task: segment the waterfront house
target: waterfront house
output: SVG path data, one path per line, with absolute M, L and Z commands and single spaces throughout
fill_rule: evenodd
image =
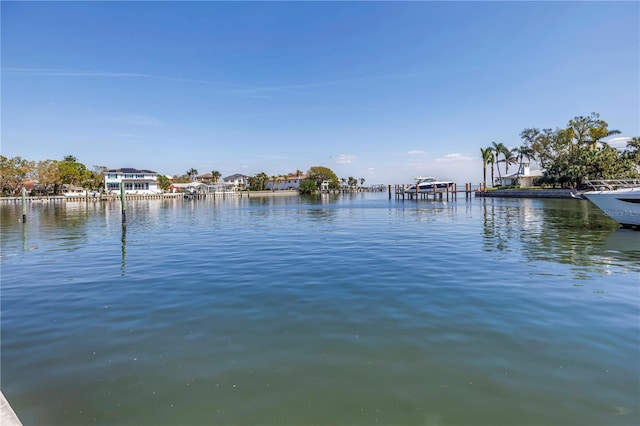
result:
M 222 183 L 224 184 L 233 186 L 234 188 L 242 190 L 248 186 L 249 183 L 248 178 L 250 177 L 242 174 L 233 174 L 222 179 Z
M 124 182 L 125 193 L 130 194 L 157 194 L 162 192 L 157 183 L 157 173 L 150 170 L 142 170 L 131 168 L 122 168 L 118 169 L 113 169 L 105 171 L 105 191 L 108 193 L 115 193 L 120 191 L 120 184 Z
M 88 191 L 86 191 L 83 187 L 77 186 L 70 184 L 63 184 L 61 187 L 63 195 L 69 197 L 76 197 L 88 195 Z
M 275 180 L 271 179 L 267 181 L 265 187 L 269 190 L 288 190 L 299 189 L 301 181 L 307 178 L 307 176 L 303 174 L 299 175 L 278 176 Z
M 529 164 L 524 163 L 518 172 L 504 176 L 503 177 L 503 185 L 508 186 L 518 185 L 522 188 L 534 187 L 533 181 L 537 178 L 542 176 L 544 174 L 539 170 L 535 170 L 531 171 Z
M 196 176 L 196 181 L 198 182 L 207 183 L 211 183 L 213 178 L 213 177 L 212 173 L 205 173 Z

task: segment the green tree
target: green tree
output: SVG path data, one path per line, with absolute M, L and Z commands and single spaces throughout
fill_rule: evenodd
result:
M 323 181 L 329 181 L 329 189 L 335 189 L 339 188 L 339 179 L 332 170 L 326 167 L 322 166 L 313 166 L 309 169 L 308 174 L 309 178 L 315 181 L 317 186 L 319 187 Z
M 265 190 L 266 184 L 269 180 L 269 176 L 264 172 L 260 172 L 253 176 L 248 178 L 249 186 L 249 190 L 258 191 Z
M 221 176 L 221 174 L 219 171 L 215 170 L 214 170 L 211 172 L 212 176 L 212 182 L 217 184 Z
M 511 149 L 506 148 L 508 149 L 504 152 L 505 171 L 505 175 L 508 175 L 508 169 L 509 165 L 516 164 L 518 161 L 517 150 L 518 152 L 517 148 Z
M 496 159 L 496 163 L 504 162 L 504 160 L 499 160 L 499 155 L 502 154 L 506 158 L 508 155 L 509 151 L 507 147 L 502 143 L 496 143 L 495 140 L 492 144 Z M 500 168 L 499 164 L 497 164 L 497 168 L 499 177 L 498 179 L 500 183 L 501 186 L 502 183 L 502 177 L 500 172 Z
M 362 188 L 363 184 L 364 186 L 365 178 L 359 178 L 360 185 Z
M 524 164 L 526 159 L 527 165 L 530 161 L 534 155 L 533 149 L 527 145 L 523 145 L 516 149 L 519 165 L 518 174 L 522 173 Z
M 87 168 L 83 163 L 78 162 L 75 156 L 71 155 L 66 155 L 62 161 L 58 163 L 58 167 L 60 182 L 62 184 L 67 184 L 81 186 L 85 183 L 89 175 Z
M 195 181 L 198 174 L 198 170 L 194 168 L 190 168 L 189 170 L 184 173 L 189 177 L 189 178 L 191 182 Z
M 308 178 L 303 180 L 301 182 L 298 190 L 300 194 L 312 194 L 316 192 L 318 188 L 316 182 L 312 179 Z
M 483 185 L 484 191 L 486 191 L 487 185 L 487 166 L 489 162 L 493 163 L 493 151 L 492 147 L 488 147 L 486 148 L 480 148 L 480 150 L 483 162 Z M 493 180 L 493 175 L 492 178 Z
M 159 188 L 163 191 L 168 191 L 170 186 L 171 186 L 171 180 L 166 176 L 162 174 L 158 174 L 157 177 L 157 184 Z
M 38 182 L 41 193 L 52 194 L 50 193 L 56 194 L 59 186 L 60 179 L 57 160 L 43 160 L 37 162 L 35 168 L 35 175 Z
M 640 166 L 640 137 L 634 137 L 627 142 L 626 149 L 623 154 L 623 156 L 631 161 L 638 166 Z
M 34 177 L 35 163 L 19 157 L 8 158 L 0 155 L 0 186 L 3 193 L 7 193 L 13 195 L 22 187 L 24 181 Z

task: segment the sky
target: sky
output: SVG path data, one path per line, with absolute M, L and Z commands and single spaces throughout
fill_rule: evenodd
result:
M 611 128 L 623 132 L 611 143 L 624 147 L 624 137 L 640 136 L 640 2 L 96 2 L 1 2 L 0 7 L 1 29 L 1 155 L 39 161 L 72 155 L 89 167 L 98 165 L 110 168 L 132 167 L 174 176 L 195 167 L 201 174 L 217 170 L 224 176 L 236 173 L 278 175 L 319 165 L 331 168 L 340 177 L 364 178 L 367 184 L 409 183 L 418 175 L 463 182 L 482 182 L 481 149 L 496 141 L 513 148 L 523 145 L 519 133 L 528 127 L 561 128 L 573 117 L 598 112 Z

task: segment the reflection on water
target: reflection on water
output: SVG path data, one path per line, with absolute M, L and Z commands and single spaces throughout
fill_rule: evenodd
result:
M 2 389 L 26 424 L 438 424 L 451 425 L 578 424 L 621 425 L 640 424 L 638 377 L 638 233 L 622 230 L 587 203 L 570 200 L 460 200 L 456 202 L 402 201 L 351 193 L 347 196 L 287 197 L 216 200 L 160 200 L 128 203 L 126 229 L 121 226 L 120 203 L 31 206 L 27 227 L 19 223 L 20 209 L 0 205 L 2 216 Z
M 126 226 L 122 226 L 121 229 L 121 276 L 125 277 L 126 273 Z
M 631 260 L 638 252 L 632 249 L 640 238 L 640 234 L 619 229 L 618 224 L 601 214 L 588 203 L 575 200 L 541 200 L 531 199 L 515 200 L 486 198 L 482 200 L 484 243 L 484 250 L 511 253 L 521 252 L 529 261 L 548 261 L 585 266 L 594 266 L 594 254 L 606 256 L 622 256 Z M 613 239 L 612 243 L 621 246 L 622 250 L 602 251 L 601 247 L 606 239 Z

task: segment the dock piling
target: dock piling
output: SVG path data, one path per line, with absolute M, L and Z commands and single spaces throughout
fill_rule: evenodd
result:
M 22 223 L 25 224 L 26 224 L 26 190 L 23 186 L 22 191 Z
M 122 181 L 120 184 L 121 197 L 121 201 L 122 221 L 122 226 L 125 227 L 126 225 L 126 200 L 124 183 Z

